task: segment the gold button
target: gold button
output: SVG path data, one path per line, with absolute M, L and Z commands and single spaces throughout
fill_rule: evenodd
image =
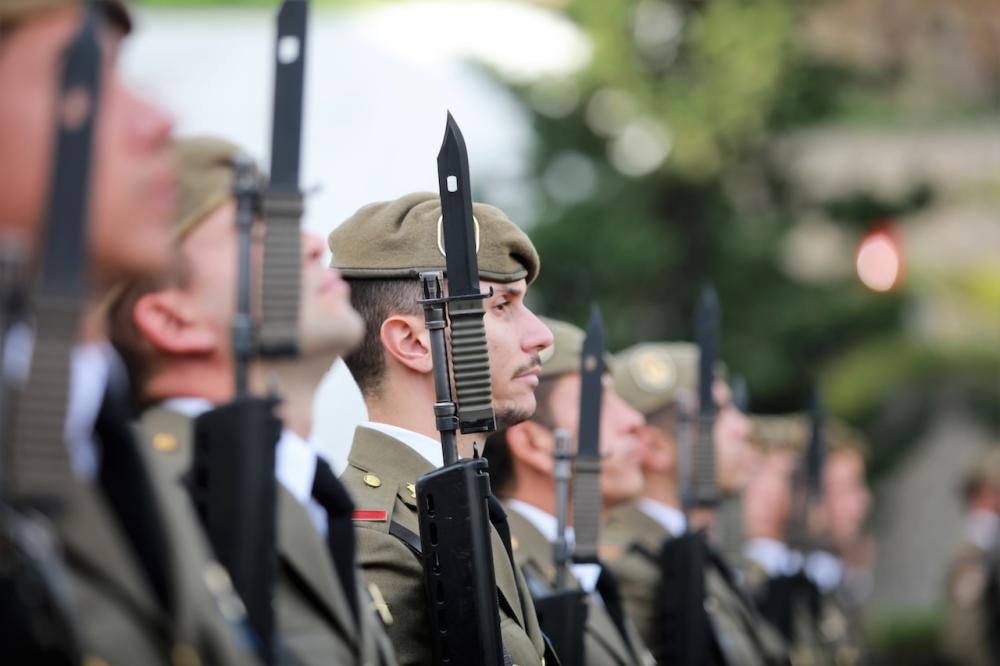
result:
M 176 450 L 178 446 L 177 438 L 168 433 L 156 433 L 152 439 L 153 447 L 158 451 L 166 453 L 172 452 Z
M 107 661 L 97 656 L 91 655 L 87 655 L 84 659 L 81 666 L 109 666 Z
M 413 483 L 407 483 L 406 486 L 408 491 L 411 498 L 416 499 L 415 484 Z
M 363 477 L 363 482 L 368 486 L 373 488 L 377 488 L 381 486 L 382 482 L 380 478 L 374 475 L 369 473 Z
M 172 648 L 172 663 L 176 666 L 200 666 L 201 662 L 197 652 L 194 648 L 187 644 L 179 643 Z

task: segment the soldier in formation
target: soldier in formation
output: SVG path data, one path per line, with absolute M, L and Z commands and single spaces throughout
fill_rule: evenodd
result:
M 537 317 L 525 303 L 542 261 L 527 235 L 498 208 L 471 201 L 465 145 L 451 119 L 439 162 L 440 191 L 369 204 L 335 227 L 324 241 L 300 233 L 301 196 L 275 186 L 297 170 L 297 154 L 264 177 L 240 148 L 219 137 L 174 138 L 169 120 L 117 79 L 114 56 L 132 25 L 124 0 L 0 0 L 0 280 L 3 358 L 0 502 L 0 604 L 13 664 L 159 664 L 714 664 L 855 663 L 862 660 L 855 575 L 865 562 L 865 450 L 854 433 L 830 430 L 819 499 L 808 507 L 810 539 L 798 543 L 789 530 L 800 505 L 795 479 L 809 439 L 800 418 L 761 418 L 753 436 L 722 375 L 711 375 L 710 399 L 699 404 L 699 347 L 689 342 L 641 344 L 606 359 L 595 330 Z M 967 492 L 971 544 L 959 558 L 948 584 L 957 630 L 984 626 L 995 578 L 995 529 L 997 486 L 984 465 Z M 335 359 L 343 358 L 360 389 L 369 415 L 350 442 L 318 442 L 349 453 L 340 478 L 311 436 L 313 399 L 320 380 Z M 721 498 L 742 497 L 747 541 L 742 562 L 724 553 L 715 504 L 691 501 L 695 480 Z M 288 283 L 286 344 L 265 342 L 278 274 Z M 448 506 L 437 504 L 446 477 L 467 493 Z M 495 650 L 463 641 L 468 635 L 495 637 Z M 560 476 L 560 462 L 576 457 L 576 473 Z M 469 579 L 468 598 L 448 585 Z

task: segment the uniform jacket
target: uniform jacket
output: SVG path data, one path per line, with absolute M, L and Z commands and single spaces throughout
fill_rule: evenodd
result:
M 833 654 L 829 645 L 825 642 L 821 632 L 820 624 L 823 608 L 822 601 L 817 609 L 820 614 L 815 614 L 807 600 L 799 595 L 789 610 L 790 620 L 789 634 L 785 636 L 788 654 L 792 664 L 808 664 L 818 666 L 835 663 Z M 776 579 L 770 578 L 767 572 L 756 562 L 749 558 L 744 558 L 742 567 L 745 589 L 759 604 L 768 586 L 775 586 Z M 782 579 L 788 580 L 788 576 L 780 576 L 778 583 Z
M 592 594 L 588 596 L 587 624 L 584 635 L 586 664 L 593 666 L 607 666 L 655 663 L 631 622 L 627 622 L 626 628 L 632 648 L 624 640 L 608 613 Z M 553 546 L 533 524 L 514 509 L 508 509 L 507 514 L 513 538 L 513 547 L 515 558 L 527 578 L 537 580 L 549 590 L 555 585 L 556 571 L 553 559 Z M 578 589 L 577 582 L 571 571 L 566 571 L 566 581 Z
M 663 526 L 633 504 L 611 512 L 604 534 L 605 545 L 602 550 L 608 563 L 618 578 L 626 608 L 648 645 L 653 645 L 659 638 L 654 614 L 655 600 L 661 576 L 659 554 L 664 542 L 672 537 Z M 760 664 L 784 663 L 785 657 L 780 638 L 766 627 L 752 605 L 736 587 L 731 573 L 716 553 L 710 551 L 705 570 L 705 608 L 716 645 L 726 663 L 737 666 Z
M 136 439 L 121 408 L 111 399 L 104 402 L 94 436 L 101 453 L 101 480 L 72 482 L 66 489 L 66 507 L 50 523 L 63 551 L 69 575 L 71 599 L 78 617 L 86 663 L 120 666 L 171 664 L 179 666 L 247 664 L 257 663 L 249 650 L 242 607 L 221 567 L 206 556 L 201 536 L 188 511 Z M 162 566 L 150 562 L 144 567 L 125 526 L 156 541 L 163 558 L 155 558 Z M 166 603 L 157 594 L 147 570 L 159 570 L 166 592 Z M 112 494 L 132 501 L 112 503 Z
M 382 666 L 396 663 L 393 651 L 371 605 L 367 591 L 359 589 L 357 597 L 361 603 L 360 624 L 355 619 L 325 542 L 315 528 L 304 506 L 279 484 L 277 498 L 277 516 L 279 569 L 275 595 L 276 621 L 284 646 L 304 665 L 351 664 Z M 176 497 L 190 501 L 180 481 L 190 466 L 193 453 L 191 418 L 165 408 L 154 408 L 142 415 L 141 424 L 149 448 L 162 471 L 172 479 Z M 357 576 L 357 584 L 363 588 L 361 576 Z
M 960 664 L 971 666 L 983 666 L 996 663 L 990 649 L 986 628 L 988 624 L 986 606 L 986 592 L 990 570 L 988 553 L 970 541 L 964 540 L 956 550 L 949 567 L 947 579 L 947 605 L 943 636 L 944 647 L 950 657 Z
M 378 586 L 393 620 L 387 629 L 401 664 L 430 664 L 432 655 L 429 641 L 422 568 L 419 556 L 407 543 L 389 532 L 394 523 L 415 535 L 419 535 L 415 488 L 416 478 L 434 469 L 430 463 L 403 443 L 381 432 L 361 426 L 357 428 L 342 480 L 354 496 L 357 509 L 355 522 L 359 563 L 366 578 Z M 521 572 L 512 567 L 504 545 L 495 529 L 491 529 L 493 545 L 493 560 L 497 585 L 503 645 L 515 664 L 525 666 L 542 664 L 545 646 L 528 590 Z

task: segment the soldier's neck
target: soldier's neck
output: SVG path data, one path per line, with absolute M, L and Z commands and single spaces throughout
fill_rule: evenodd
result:
M 314 359 L 305 358 L 288 361 L 271 361 L 262 364 L 262 375 L 268 390 L 275 390 L 281 401 L 279 411 L 284 427 L 306 440 L 310 437 L 313 424 L 313 404 L 318 386 L 335 359 L 333 356 Z
M 647 498 L 677 509 L 682 509 L 680 496 L 675 478 L 671 475 L 667 474 L 663 475 L 646 473 L 643 496 Z

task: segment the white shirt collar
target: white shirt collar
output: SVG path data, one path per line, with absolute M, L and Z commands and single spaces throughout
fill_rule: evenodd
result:
M 802 558 L 800 554 L 793 551 L 784 543 L 772 539 L 760 538 L 754 538 L 747 542 L 744 548 L 744 553 L 746 557 L 755 562 L 771 577 L 782 575 L 791 575 L 799 571 L 802 565 Z
M 824 551 L 813 551 L 805 559 L 805 573 L 820 589 L 824 593 L 830 593 L 840 585 L 844 575 L 844 567 L 842 561 L 830 552 Z
M 68 399 L 64 432 L 64 437 L 74 472 L 79 478 L 90 480 L 96 478 L 99 466 L 99 452 L 93 440 L 93 431 L 109 381 L 112 349 L 107 342 L 75 345 L 71 355 Z
M 363 421 L 359 426 L 379 431 L 399 441 L 414 451 L 436 468 L 444 467 L 443 454 L 441 442 L 420 433 L 384 423 L 369 421 Z
M 672 537 L 680 537 L 686 532 L 687 528 L 686 518 L 682 511 L 659 501 L 648 498 L 642 498 L 637 501 L 637 506 L 641 511 L 661 525 Z
M 516 511 L 537 529 L 549 543 L 554 543 L 557 535 L 558 521 L 556 517 L 537 507 L 521 500 L 515 499 L 510 499 L 505 501 L 509 509 Z M 580 564 L 571 564 L 571 570 L 585 592 L 593 593 L 601 573 L 601 565 L 594 563 L 584 563 Z M 575 542 L 575 532 L 571 526 L 566 527 L 566 539 L 571 551 Z
M 161 406 L 172 411 L 176 412 L 193 419 L 198 417 L 214 408 L 214 406 L 208 399 L 197 397 L 175 397 L 164 400 L 161 404 Z
M 1000 525 L 1000 517 L 991 512 L 980 510 L 973 510 L 967 515 L 965 533 L 968 541 L 982 550 L 991 551 L 995 546 Z

